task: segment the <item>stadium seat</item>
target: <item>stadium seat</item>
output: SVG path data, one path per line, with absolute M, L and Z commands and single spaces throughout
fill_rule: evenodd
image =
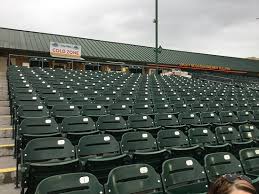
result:
M 96 125 L 97 125 L 97 129 L 106 133 L 109 134 L 113 135 L 116 139 L 116 140 L 120 141 L 123 134 L 127 132 L 132 131 L 132 129 L 128 128 L 127 124 L 123 117 L 119 116 L 111 115 L 106 115 L 108 116 L 103 116 L 99 117 L 99 118 Z
M 135 114 L 141 114 L 148 115 L 152 115 L 154 114 L 153 109 L 150 104 L 142 103 L 137 103 L 133 105 L 133 110 Z
M 63 193 L 90 194 L 100 194 L 104 193 L 104 191 L 103 187 L 99 182 L 95 176 L 89 173 L 79 172 L 81 173 L 72 173 L 60 175 L 52 176 L 47 178 L 42 181 L 41 181 L 36 190 L 35 194 L 47 194 L 52 193 L 59 194 Z
M 97 104 L 89 104 L 84 106 L 83 105 L 81 112 L 82 115 L 85 116 L 92 117 L 94 120 L 95 122 L 100 116 L 104 116 L 108 114 L 107 113 L 106 109 L 103 105 Z
M 185 127 L 185 125 L 180 125 L 178 120 L 174 114 L 166 113 L 162 113 L 164 114 L 156 114 L 155 116 L 154 123 L 155 121 L 155 126 L 160 126 L 165 129 L 173 129 L 171 128 L 184 129 Z
M 114 103 L 113 99 L 109 97 L 105 96 L 99 96 L 94 99 L 95 104 L 99 104 L 104 106 L 106 108 L 110 105 Z
M 164 103 L 158 103 L 154 105 L 154 113 L 157 113 L 155 114 L 160 113 L 173 113 L 174 111 L 172 107 L 168 104 Z
M 204 126 L 208 125 L 212 125 L 213 126 L 221 123 L 219 116 L 214 112 L 201 112 L 200 114 L 201 122 Z
M 181 130 L 175 129 L 171 129 L 167 130 L 160 130 L 158 133 L 157 138 L 157 142 L 159 149 L 166 149 L 170 151 L 171 152 L 171 156 L 175 158 L 188 156 L 189 157 L 194 157 L 200 161 L 202 161 L 204 156 L 204 151 L 199 145 L 195 145 L 191 146 L 188 138 Z
M 200 127 L 198 128 L 192 128 L 188 130 L 188 134 L 191 146 L 192 145 L 198 145 L 204 148 L 206 152 L 207 153 L 211 153 L 215 152 L 224 151 L 226 152 L 230 150 L 230 145 L 231 144 L 227 143 L 218 144 L 216 137 L 211 131 L 210 129 L 204 127 Z
M 87 105 L 92 103 L 92 100 L 87 97 L 79 96 L 75 96 L 77 97 L 72 97 L 69 102 L 71 103 L 69 104 L 76 106 L 81 109 L 84 105 Z
M 68 105 L 63 104 L 65 105 L 54 105 L 52 109 L 51 110 L 51 115 L 54 117 L 57 122 L 58 123 L 62 123 L 63 119 L 67 117 L 79 116 L 80 115 L 80 111 L 76 106 L 67 104 Z
M 165 193 L 169 194 L 198 193 L 204 193 L 208 191 L 208 183 L 206 174 L 204 168 L 193 158 L 187 157 L 183 157 L 181 158 L 171 159 L 164 162 L 163 165 L 162 169 L 162 174 L 161 174 L 165 190 Z
M 21 185 L 22 189 L 21 193 L 24 193 L 25 188 L 28 188 L 27 192 L 34 192 L 39 182 L 48 177 L 55 175 L 63 174 L 71 172 L 76 172 L 80 170 L 79 162 L 76 158 L 76 153 L 73 146 L 68 139 L 59 137 L 49 137 L 45 138 L 39 138 L 31 140 L 27 145 L 24 150 L 21 151 L 21 171 L 22 173 L 21 178 Z
M 214 182 L 217 178 L 223 175 L 228 174 L 244 174 L 243 169 L 240 162 L 235 158 L 235 156 L 230 153 L 226 152 L 216 152 L 218 153 L 214 153 L 206 155 L 204 159 L 205 169 L 210 183 Z
M 227 125 L 232 124 L 238 121 L 238 117 L 231 111 L 221 111 L 220 113 L 219 111 L 219 116 L 221 120 L 222 125 Z
M 59 105 L 68 105 L 69 103 L 67 99 L 67 98 L 59 96 L 54 96 L 56 97 L 46 97 L 44 100 L 45 105 L 49 108 L 47 109 L 51 109 L 54 107 L 52 106 Z
M 240 111 L 237 111 L 238 123 L 243 124 L 241 123 L 249 122 L 254 120 L 254 116 L 253 115 L 250 111 L 244 110 Z
M 64 118 L 60 126 L 61 126 L 61 131 L 65 136 L 65 137 L 69 139 L 73 145 L 77 145 L 81 137 L 85 136 L 99 133 L 100 132 L 96 129 L 95 122 L 91 119 L 93 118 L 82 116 L 75 116 L 71 117 L 68 117 Z
M 153 166 L 157 171 L 161 171 L 161 167 L 163 162 L 167 159 L 169 158 L 169 152 L 164 149 L 160 150 L 158 148 L 156 140 L 150 133 L 146 132 L 127 132 L 129 133 L 125 133 L 122 137 L 121 144 L 121 149 L 123 153 L 130 155 L 132 155 L 132 159 L 134 163 L 145 163 Z
M 180 124 L 190 126 L 200 126 L 202 125 L 198 114 L 196 113 L 191 113 L 188 112 L 184 113 L 180 113 L 178 117 Z
M 243 141 L 240 134 L 239 133 L 235 127 L 227 125 L 228 126 L 220 126 L 215 129 L 217 139 L 219 144 L 221 144 L 230 143 L 232 146 L 232 150 L 231 152 L 237 157 L 239 157 L 239 151 L 242 149 L 251 147 L 254 145 L 253 140 L 247 140 Z
M 244 124 L 239 126 L 239 131 L 243 140 L 243 141 L 247 141 L 252 140 L 257 142 L 258 144 L 259 142 L 259 130 L 255 125 L 249 124 Z
M 122 103 L 117 103 L 110 105 L 108 108 L 109 113 L 112 115 L 117 115 L 125 117 L 123 118 L 128 118 L 128 115 L 129 117 L 132 113 L 131 109 L 129 104 L 125 103 L 126 104 Z
M 149 132 L 154 136 L 156 137 L 158 131 L 160 130 L 161 126 L 155 126 L 154 123 L 153 119 L 150 116 L 146 115 L 131 115 L 128 120 L 128 124 L 129 128 L 135 129 L 141 131 L 145 131 Z
M 80 139 L 77 150 L 79 159 L 85 171 L 89 172 L 95 175 L 101 183 L 107 182 L 107 177 L 110 171 L 114 168 L 118 166 L 124 165 L 130 161 L 127 155 L 121 153 L 120 145 L 113 136 L 105 134 L 100 134 L 96 135 L 85 136 Z
M 240 160 L 244 169 L 246 175 L 254 179 L 259 177 L 259 148 L 257 147 L 253 148 L 248 148 L 240 150 L 239 154 L 240 156 Z
M 132 164 L 134 165 L 130 165 L 118 167 L 112 170 L 109 175 L 107 183 L 105 185 L 105 193 L 116 194 L 131 194 L 135 193 L 156 194 L 163 194 L 163 188 L 161 179 L 159 174 L 157 174 L 155 170 L 150 166 L 146 164 Z

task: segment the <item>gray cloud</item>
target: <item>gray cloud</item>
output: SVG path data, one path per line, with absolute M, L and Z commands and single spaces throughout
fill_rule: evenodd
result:
M 0 26 L 21 29 L 68 35 L 85 37 L 89 38 L 136 44 L 150 46 L 154 46 L 154 25 L 152 21 L 154 17 L 154 0 L 78 0 L 74 1 L 64 0 L 26 0 L 22 1 L 16 0 L 9 0 L 1 5 L 0 20 Z M 159 0 L 160 22 L 160 44 L 165 48 L 223 55 L 240 57 L 259 56 L 259 21 L 254 19 L 259 16 L 259 0 Z

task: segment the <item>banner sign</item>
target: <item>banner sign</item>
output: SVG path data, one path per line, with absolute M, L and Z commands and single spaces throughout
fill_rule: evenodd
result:
M 67 44 L 66 43 L 50 42 L 50 55 L 53 57 L 65 58 L 74 59 L 82 59 L 81 56 L 81 46 L 77 45 Z
M 182 68 L 188 68 L 195 69 L 210 70 L 214 70 L 227 71 L 231 70 L 230 68 L 226 67 L 215 66 L 211 65 L 207 65 L 193 64 L 180 64 L 179 67 Z

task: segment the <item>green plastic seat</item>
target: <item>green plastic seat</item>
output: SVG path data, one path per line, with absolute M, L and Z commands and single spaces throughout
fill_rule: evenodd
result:
M 214 112 L 202 112 L 200 113 L 201 123 L 203 124 L 207 124 L 211 125 L 220 124 L 221 122 L 219 116 Z
M 84 105 L 87 105 L 92 103 L 92 100 L 87 97 L 81 96 L 75 96 L 77 97 L 72 97 L 70 100 L 70 104 L 78 107 L 81 109 Z
M 208 109 L 207 104 L 202 103 L 198 102 L 194 103 L 191 105 L 192 112 L 204 112 L 208 111 Z
M 139 114 L 152 115 L 154 114 L 153 109 L 151 105 L 146 103 L 137 103 L 133 105 L 133 110 L 135 114 Z
M 153 119 L 148 115 L 131 115 L 130 117 L 129 115 L 128 124 L 129 128 L 132 128 L 141 131 L 145 131 L 150 132 L 155 138 L 156 136 L 158 131 L 160 130 L 161 126 L 155 126 Z
M 60 175 L 52 176 L 41 181 L 36 190 L 35 194 L 48 194 L 52 193 L 59 194 L 71 194 L 69 193 L 78 194 L 100 194 L 104 193 L 103 187 L 99 182 L 95 176 L 89 173 L 86 173 L 83 172 L 79 173 L 72 173 Z
M 70 140 L 73 145 L 77 145 L 81 137 L 85 136 L 99 133 L 99 132 L 96 128 L 95 122 L 91 119 L 93 118 L 82 116 L 75 116 L 73 117 L 68 117 L 64 118 L 61 124 L 61 132 Z
M 188 130 L 188 135 L 190 142 L 191 145 L 198 145 L 204 148 L 206 152 L 207 153 L 211 153 L 216 152 L 223 151 L 227 152 L 230 151 L 230 144 L 228 143 L 224 143 L 218 144 L 215 134 L 213 134 L 211 130 L 207 128 L 201 127 L 197 128 L 192 128 Z
M 180 113 L 178 117 L 179 122 L 183 125 L 193 126 L 197 126 L 201 125 L 201 121 L 198 114 L 196 113 L 192 113 L 187 112 L 183 113 Z
M 181 113 L 190 112 L 191 111 L 191 107 L 185 103 L 177 103 L 173 105 L 174 111 L 176 113 Z
M 115 194 L 131 194 L 135 193 L 156 194 L 163 194 L 163 188 L 160 176 L 152 167 L 146 164 L 132 164 L 134 165 L 130 165 L 118 167 L 112 170 L 109 175 L 107 183 L 105 185 L 105 191 L 106 193 Z
M 239 131 L 243 140 L 243 141 L 247 141 L 251 140 L 259 142 L 259 130 L 255 125 L 249 124 L 244 124 L 239 126 Z
M 99 117 L 99 118 L 96 125 L 97 125 L 97 129 L 106 133 L 112 135 L 119 141 L 121 140 L 121 136 L 125 133 L 133 130 L 131 129 L 129 129 L 126 122 L 122 116 L 108 115 L 107 116 L 103 116 Z
M 219 111 L 219 116 L 221 120 L 221 123 L 225 125 L 231 124 L 236 122 L 238 121 L 238 117 L 233 113 L 235 112 L 229 111 L 221 111 L 220 113 Z
M 62 105 L 57 105 L 53 106 L 53 108 L 51 110 L 51 115 L 56 118 L 54 119 L 58 122 L 56 123 L 62 123 L 63 119 L 67 117 L 78 116 L 80 115 L 80 110 L 75 106 L 67 104 L 68 105 L 64 104 Z
M 108 110 L 111 115 L 117 115 L 121 116 L 126 117 L 130 116 L 132 113 L 131 109 L 129 105 L 130 104 L 119 102 L 121 103 L 116 103 L 109 106 Z
M 21 193 L 24 193 L 25 188 L 28 188 L 27 192 L 34 192 L 38 184 L 44 179 L 51 176 L 56 175 L 63 174 L 71 172 L 76 172 L 80 170 L 79 162 L 76 158 L 74 147 L 68 139 L 60 137 L 48 137 L 46 138 L 40 138 L 34 139 L 29 142 L 25 148 L 21 153 L 21 171 L 22 175 L 21 184 L 22 189 Z
M 171 129 L 169 130 L 160 130 L 158 133 L 157 138 L 157 142 L 159 149 L 166 149 L 170 151 L 171 152 L 171 156 L 175 158 L 187 156 L 189 157 L 193 157 L 202 162 L 204 155 L 204 151 L 199 145 L 195 145 L 191 146 L 188 138 L 181 130 L 177 129 Z
M 132 106 L 132 105 L 134 102 L 133 98 L 134 99 L 133 97 L 125 96 L 120 96 L 116 98 L 116 103 L 120 104 L 124 104 L 127 105 Z
M 228 126 L 220 126 L 216 127 L 215 131 L 218 142 L 220 144 L 230 143 L 232 145 L 231 152 L 237 157 L 239 157 L 239 151 L 242 149 L 251 147 L 254 145 L 253 140 L 247 140 L 243 141 L 240 134 L 235 127 L 227 125 Z
M 154 113 L 159 113 L 157 114 L 162 113 L 173 113 L 174 111 L 172 107 L 167 103 L 156 103 L 154 106 Z
M 249 177 L 255 178 L 259 177 L 259 148 L 257 147 L 253 148 L 248 148 L 240 150 L 239 154 L 240 156 L 240 160 L 244 169 L 246 175 L 251 176 Z
M 184 129 L 185 127 L 185 125 L 180 125 L 178 120 L 174 114 L 166 113 L 161 113 L 163 114 L 159 113 L 161 114 L 156 114 L 155 116 L 154 123 L 155 121 L 155 126 L 160 126 L 165 129 L 171 129 L 175 128 L 180 129 Z
M 161 176 L 162 176 L 163 184 L 165 189 L 165 193 L 170 194 L 190 194 L 207 192 L 208 190 L 208 182 L 206 174 L 204 169 L 198 162 L 198 161 L 193 158 L 189 157 L 183 157 L 181 158 L 171 159 L 164 162 L 163 165 L 162 169 L 163 169 Z
M 210 102 L 208 105 L 209 111 L 214 112 L 219 112 L 223 110 L 223 108 L 221 102 L 215 101 L 217 102 L 213 101 L 215 102 Z
M 85 171 L 89 172 L 95 175 L 101 183 L 106 182 L 109 171 L 116 167 L 123 165 L 129 161 L 128 155 L 121 153 L 120 145 L 113 136 L 106 134 L 99 134 L 95 135 L 85 136 L 80 139 L 77 150 L 78 152 L 78 157 L 81 162 L 83 167 Z
M 94 101 L 96 103 L 94 104 L 99 104 L 104 106 L 107 107 L 115 102 L 113 100 L 111 97 L 105 96 L 99 96 L 97 97 L 96 97 Z
M 68 105 L 69 103 L 67 99 L 67 98 L 59 96 L 56 96 L 52 97 L 46 97 L 44 100 L 45 105 L 50 109 L 54 108 L 53 107 L 53 106 L 60 105 Z
M 161 167 L 163 162 L 167 159 L 168 159 L 170 155 L 169 152 L 164 149 L 159 150 L 157 144 L 156 140 L 150 133 L 146 132 L 138 131 L 140 132 L 130 132 L 126 133 L 122 136 L 121 145 L 121 149 L 123 153 L 127 154 L 132 156 L 133 163 L 145 163 L 153 166 L 157 171 L 161 171 Z
M 204 161 L 205 165 L 204 165 L 208 178 L 208 179 L 211 183 L 213 182 L 219 177 L 226 174 L 244 174 L 243 169 L 239 160 L 237 160 L 235 156 L 232 154 L 228 152 L 219 152 L 215 153 L 209 154 L 205 156 Z
M 81 112 L 83 116 L 85 116 L 92 117 L 96 119 L 101 116 L 107 115 L 107 113 L 106 109 L 103 105 L 97 104 L 89 104 L 84 106 L 83 105 Z
M 249 122 L 254 120 L 254 116 L 253 115 L 250 111 L 246 110 L 241 110 L 243 111 L 237 111 L 238 123 L 240 123 Z

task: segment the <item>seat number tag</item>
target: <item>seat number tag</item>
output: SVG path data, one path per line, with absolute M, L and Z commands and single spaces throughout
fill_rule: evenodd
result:
M 80 184 L 85 184 L 89 183 L 90 180 L 88 176 L 84 176 L 86 177 L 81 177 L 79 180 Z

